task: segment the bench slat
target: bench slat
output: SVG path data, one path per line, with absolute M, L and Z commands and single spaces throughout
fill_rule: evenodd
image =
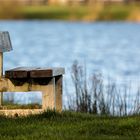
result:
M 17 68 L 5 71 L 5 77 L 8 78 L 43 78 L 52 77 L 56 76 L 63 75 L 65 72 L 64 68 L 48 68 L 32 67 L 19 67 Z

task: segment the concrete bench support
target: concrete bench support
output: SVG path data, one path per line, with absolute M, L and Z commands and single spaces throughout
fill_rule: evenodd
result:
M 3 105 L 2 102 L 3 96 L 3 92 L 20 92 L 37 91 L 41 91 L 42 93 L 42 109 L 37 111 L 40 112 L 41 112 L 48 109 L 56 109 L 57 111 L 61 111 L 62 109 L 62 80 L 64 72 L 64 68 L 43 68 L 37 67 L 33 68 L 29 67 L 21 67 L 9 70 L 6 71 L 4 77 L 3 74 L 3 53 L 8 52 L 12 50 L 12 46 L 9 34 L 6 30 L 6 32 L 0 32 L 0 106 Z M 28 112 L 24 110 L 23 110 L 18 110 L 18 112 Z M 5 112 L 8 110 L 0 110 L 0 112 Z M 12 112 L 10 109 L 9 113 Z M 34 110 L 30 110 L 28 111 L 33 111 Z
M 62 109 L 62 82 L 64 71 L 64 69 L 62 68 L 39 68 L 19 67 L 21 68 L 16 68 L 5 72 L 5 78 L 1 78 L 0 81 L 0 92 L 20 92 L 37 91 L 41 91 L 42 93 L 42 108 L 43 110 L 52 109 L 56 109 L 57 111 L 61 111 Z
M 0 78 L 2 78 L 3 74 L 3 53 L 0 52 Z M 0 92 L 0 105 L 2 105 L 2 102 L 3 94 L 4 93 Z

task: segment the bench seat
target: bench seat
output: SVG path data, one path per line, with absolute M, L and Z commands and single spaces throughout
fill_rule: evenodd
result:
M 5 77 L 10 79 L 23 78 L 45 78 L 59 76 L 64 74 L 65 72 L 64 68 L 49 68 L 33 67 L 18 67 L 13 69 L 7 70 L 5 72 Z

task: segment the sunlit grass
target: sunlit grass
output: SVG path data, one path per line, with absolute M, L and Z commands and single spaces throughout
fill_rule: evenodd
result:
M 18 104 L 6 102 L 5 101 L 1 107 L 0 105 L 0 110 L 7 109 L 9 110 L 14 109 L 41 109 L 42 107 L 42 105 L 36 103 L 28 104 Z
M 54 111 L 49 111 L 41 115 L 31 116 L 23 118 L 10 118 L 0 117 L 0 139 L 4 140 L 17 139 L 59 139 L 64 140 L 69 139 L 69 140 L 73 139 L 75 140 L 80 139 L 78 140 L 84 139 L 91 140 L 89 139 L 106 140 L 122 140 L 126 139 L 128 140 L 139 139 L 140 137 L 140 120 L 139 122 L 140 117 L 138 116 L 126 117 L 116 117 L 96 116 L 87 114 L 77 113 L 66 112 L 58 113 Z

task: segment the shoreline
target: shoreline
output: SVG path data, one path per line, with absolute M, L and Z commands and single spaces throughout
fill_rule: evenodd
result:
M 116 21 L 140 22 L 140 11 L 139 6 L 140 4 L 130 4 L 126 5 L 122 4 L 118 4 L 102 5 L 98 4 L 94 6 L 21 6 L 7 5 L 10 7 L 1 7 L 0 5 L 1 10 L 0 11 L 0 20 L 51 20 L 70 21 L 79 21 L 88 22 L 113 21 L 113 22 Z M 5 8 L 8 9 L 5 13 Z

